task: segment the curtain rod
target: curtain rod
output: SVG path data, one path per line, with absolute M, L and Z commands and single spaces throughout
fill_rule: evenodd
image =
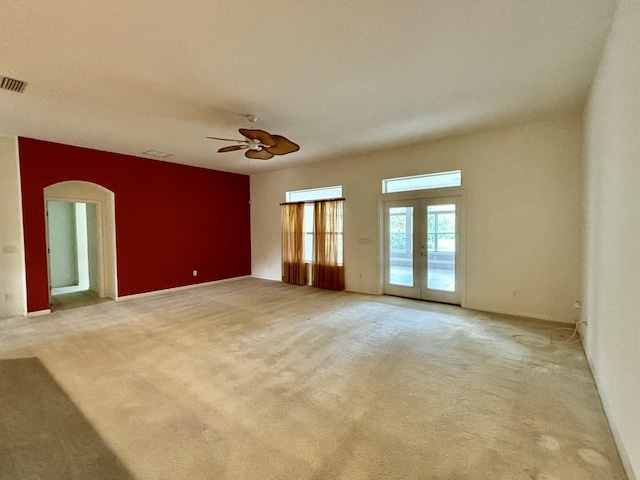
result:
M 286 202 L 280 203 L 281 207 L 282 205 L 299 204 L 308 204 L 321 202 L 326 201 L 337 201 L 341 200 L 343 201 L 345 200 L 344 196 L 339 198 L 331 198 L 327 199 L 311 200 L 307 201 L 291 202 Z

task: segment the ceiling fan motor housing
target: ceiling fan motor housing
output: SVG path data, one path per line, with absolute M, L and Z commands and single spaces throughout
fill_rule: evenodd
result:
M 262 150 L 263 147 L 260 141 L 256 139 L 248 139 L 247 143 L 249 147 L 249 149 L 253 150 L 258 151 Z

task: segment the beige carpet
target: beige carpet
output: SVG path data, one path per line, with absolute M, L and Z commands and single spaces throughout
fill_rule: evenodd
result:
M 44 480 L 132 480 L 130 475 L 52 378 L 39 360 L 35 358 L 0 360 L 0 478 L 4 480 L 15 479 Z
M 86 290 L 80 291 L 51 295 L 51 311 L 57 311 L 87 306 L 110 301 L 112 299 L 104 298 L 100 298 L 96 292 Z
M 332 292 L 253 279 L 244 279 L 183 291 L 68 310 L 33 319 L 14 319 L 0 322 L 0 358 L 38 357 L 124 465 L 140 480 L 256 479 L 423 479 L 596 480 L 625 478 L 580 344 L 533 346 L 515 342 L 512 335 L 541 336 L 555 324 L 513 319 L 410 300 Z

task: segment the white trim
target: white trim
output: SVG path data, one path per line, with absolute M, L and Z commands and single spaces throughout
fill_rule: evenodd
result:
M 376 294 L 380 295 L 384 295 L 384 285 L 386 270 L 385 265 L 386 259 L 385 244 L 386 246 L 385 231 L 386 218 L 385 211 L 385 204 L 386 200 L 382 197 L 379 197 L 377 204 L 379 216 L 378 221 L 378 242 L 377 246 L 378 250 L 378 281 Z M 389 197 L 390 200 L 394 200 L 396 197 Z
M 395 192 L 382 194 L 378 197 L 383 201 L 407 200 L 424 199 L 429 199 L 443 197 L 464 197 L 467 191 L 465 187 L 447 187 L 443 188 L 431 189 L 413 191 Z
M 382 182 L 382 193 L 386 194 L 404 192 L 410 191 L 415 192 L 434 189 L 453 188 L 461 187 L 462 182 L 462 174 L 461 170 L 454 170 L 450 171 L 438 172 L 391 178 L 383 179 Z M 454 184 L 435 186 L 427 180 L 445 176 L 451 177 L 456 175 L 458 176 L 458 182 Z M 413 180 L 426 180 L 426 183 L 414 185 L 396 190 L 389 191 L 389 184 L 394 182 L 399 183 L 403 181 L 410 181 Z
M 501 309 L 493 310 L 481 309 L 471 306 L 467 305 L 465 308 L 469 310 L 475 310 L 480 312 L 493 313 L 502 315 L 506 315 L 533 319 L 553 322 L 562 324 L 567 325 L 571 325 L 572 329 L 575 325 L 575 322 L 571 321 L 566 321 L 558 319 L 548 315 L 544 315 L 531 313 L 522 312 L 505 310 L 499 310 Z
M 232 277 L 230 278 L 207 282 L 193 284 L 165 289 L 157 290 L 135 294 L 120 296 L 114 300 L 119 301 L 142 298 L 155 295 L 169 293 L 200 287 L 208 286 L 242 279 L 251 278 L 251 275 L 246 275 L 244 276 Z
M 70 180 L 56 183 L 44 188 L 45 210 L 49 201 L 60 201 L 76 203 L 91 203 L 96 205 L 96 222 L 98 246 L 98 297 L 116 299 L 118 294 L 117 255 L 115 215 L 115 193 L 102 185 L 91 182 L 79 180 Z M 45 224 L 49 225 L 47 218 Z
M 51 313 L 51 309 L 45 309 L 47 310 L 42 310 L 31 312 L 29 312 L 24 316 L 29 317 L 37 317 L 49 314 Z
M 294 190 L 285 192 L 285 196 L 286 202 L 304 202 L 308 201 L 310 202 L 318 200 L 338 198 L 343 196 L 343 185 L 336 185 L 332 186 L 309 188 L 311 189 Z M 297 194 L 304 198 L 292 199 L 291 197 L 296 195 Z M 339 188 L 339 194 L 336 192 Z
M 104 212 L 104 200 L 92 200 L 88 198 L 79 198 L 75 196 L 63 196 L 47 195 L 45 190 L 45 223 L 47 255 L 47 265 L 50 297 L 52 294 L 51 269 L 49 239 L 49 221 L 48 214 L 49 202 L 61 202 L 77 204 L 80 203 L 96 205 L 96 232 L 98 247 L 97 257 L 98 283 L 98 296 L 101 298 L 114 298 L 107 293 L 107 279 L 105 261 L 105 233 L 103 212 Z M 117 291 L 117 276 L 116 274 L 115 287 L 115 291 Z M 96 186 L 103 187 L 97 184 L 93 184 Z
M 19 140 L 17 136 L 15 136 L 15 148 L 17 164 L 17 181 L 19 194 L 20 208 L 20 233 L 21 247 L 20 251 L 21 257 L 21 284 L 23 305 L 22 306 L 23 310 L 22 311 L 23 317 L 28 315 L 27 295 L 28 295 L 27 289 L 26 270 L 26 254 L 24 228 L 24 219 L 22 191 L 22 185 L 20 163 L 20 155 Z
M 264 280 L 277 281 L 282 282 L 282 280 L 279 280 L 275 279 L 265 276 L 257 275 L 253 274 L 248 276 L 242 277 L 235 277 L 232 279 L 239 278 L 244 278 L 248 277 L 253 278 Z
M 583 347 L 589 368 L 596 386 L 597 392 L 599 396 L 615 442 L 623 467 L 628 478 L 628 480 L 636 480 L 636 476 L 625 448 L 617 426 L 613 418 L 612 412 L 605 395 L 590 356 L 584 342 L 583 343 Z

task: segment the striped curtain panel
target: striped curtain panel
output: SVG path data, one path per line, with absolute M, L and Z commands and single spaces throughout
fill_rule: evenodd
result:
M 303 224 L 304 204 L 300 203 L 298 204 L 284 204 L 282 210 L 282 281 L 288 283 L 300 285 L 307 285 L 307 268 L 304 261 L 304 237 Z
M 335 290 L 341 290 L 345 288 L 343 257 L 343 200 L 314 201 L 314 234 L 312 278 L 312 285 L 316 287 Z

